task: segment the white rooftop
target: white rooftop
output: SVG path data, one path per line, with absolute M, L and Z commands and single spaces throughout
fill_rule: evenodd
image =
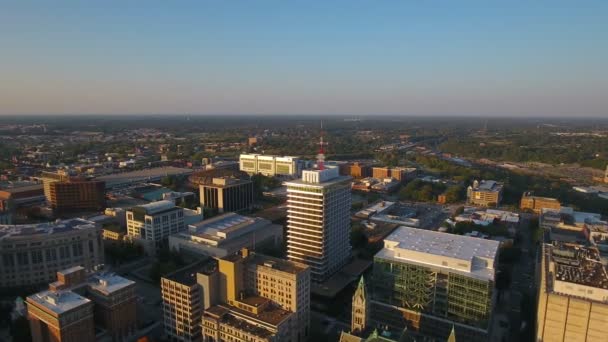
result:
M 399 227 L 385 239 L 384 247 L 375 257 L 402 262 L 431 266 L 466 275 L 477 279 L 494 280 L 494 263 L 498 252 L 499 242 L 490 240 L 406 227 Z
M 68 311 L 88 303 L 92 301 L 71 291 L 60 291 L 56 292 L 50 291 L 45 291 L 29 296 L 28 299 L 37 303 L 58 314 L 61 314 Z
M 167 200 L 162 200 L 160 201 L 152 202 L 150 203 L 138 206 L 144 209 L 145 209 L 147 214 L 152 214 L 171 209 L 175 207 L 175 205 L 173 201 Z
M 93 289 L 105 294 L 110 294 L 114 292 L 132 285 L 136 283 L 135 282 L 112 273 L 107 273 L 103 274 L 97 274 L 92 277 L 90 283 L 89 281 L 89 286 Z

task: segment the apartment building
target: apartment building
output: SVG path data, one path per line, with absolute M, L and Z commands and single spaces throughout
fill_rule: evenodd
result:
M 373 279 L 371 283 L 370 321 L 376 326 L 383 326 L 393 331 L 402 331 L 406 328 L 411 337 L 425 339 L 446 340 L 454 327 L 457 336 L 467 341 L 487 341 L 491 335 L 493 312 L 495 301 L 494 285 L 499 243 L 495 241 L 405 227 L 399 227 L 384 240 L 384 248 L 374 256 Z M 360 309 L 365 307 L 359 304 Z
M 608 277 L 605 266 L 601 263 L 599 253 L 596 248 L 561 242 L 553 242 L 549 244 L 544 244 L 542 248 L 542 259 L 540 271 L 540 283 L 538 293 L 536 340 L 546 342 L 557 342 L 576 341 L 595 342 L 606 341 L 608 334 Z
M 328 168 L 321 170 L 304 170 L 301 180 L 289 181 L 284 183 L 287 187 L 288 200 L 287 245 L 287 256 L 289 260 L 310 265 L 313 282 L 323 282 L 341 268 L 347 261 L 350 256 L 350 245 L 349 241 L 351 197 L 350 187 L 352 178 L 348 176 L 340 176 L 337 168 Z
M 54 280 L 57 271 L 74 266 L 82 266 L 89 271 L 96 266 L 104 263 L 104 253 L 100 228 L 95 223 L 82 219 L 70 219 L 51 223 L 0 226 L 0 281 L 0 287 L 17 287 L 25 285 L 34 285 L 47 283 Z
M 480 182 L 475 180 L 472 186 L 467 187 L 467 200 L 469 204 L 483 206 L 492 206 L 496 207 L 499 206 L 502 199 L 503 188 L 503 184 L 490 180 L 483 180 Z

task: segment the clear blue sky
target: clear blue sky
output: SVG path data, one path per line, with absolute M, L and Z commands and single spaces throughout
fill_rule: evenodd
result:
M 273 1 L 269 0 L 219 1 L 46 1 L 0 1 L 0 114 L 91 113 L 180 113 L 350 114 L 568 116 L 608 116 L 608 1 L 378 1 Z

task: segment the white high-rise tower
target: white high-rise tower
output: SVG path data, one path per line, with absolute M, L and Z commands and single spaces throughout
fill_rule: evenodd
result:
M 317 283 L 325 280 L 341 268 L 347 261 L 350 255 L 350 219 L 351 197 L 350 186 L 351 176 L 340 176 L 336 167 L 324 167 L 321 161 L 321 169 L 303 171 L 301 180 L 290 181 L 286 182 L 288 198 L 287 255 L 289 260 L 305 263 L 311 267 L 311 279 Z

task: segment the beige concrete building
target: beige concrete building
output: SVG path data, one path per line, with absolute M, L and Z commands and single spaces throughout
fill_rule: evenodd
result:
M 241 253 L 210 261 L 174 273 L 162 278 L 162 289 L 165 333 L 176 341 L 305 341 L 309 331 L 310 307 L 310 271 L 306 265 L 260 255 L 243 249 Z
M 523 194 L 520 204 L 520 209 L 524 210 L 529 209 L 533 211 L 537 214 L 541 213 L 542 209 L 546 209 L 561 210 L 561 204 L 557 199 L 553 198 L 534 196 L 527 192 Z
M 261 174 L 267 176 L 276 176 L 280 175 L 297 176 L 300 172 L 298 157 L 254 154 L 241 154 L 239 160 L 239 170 L 246 172 L 251 175 L 256 174 Z
M 87 270 L 104 263 L 104 257 L 102 240 L 100 228 L 92 222 L 82 219 L 71 219 L 52 223 L 0 226 L 0 287 L 16 287 L 24 285 L 44 284 L 55 280 L 56 272 L 60 270 L 75 266 L 82 266 Z
M 542 259 L 540 271 L 540 285 L 538 297 L 538 305 L 536 335 L 536 340 L 546 342 L 557 342 L 576 341 L 595 342 L 606 341 L 608 334 L 608 276 L 605 268 L 600 261 L 598 249 L 588 248 L 579 245 L 555 242 L 551 244 L 544 244 L 542 250 Z
M 127 227 L 127 235 L 138 244 L 142 245 L 148 254 L 154 254 L 157 248 L 168 242 L 168 236 L 185 230 L 184 213 L 184 209 L 175 205 L 173 201 L 163 200 L 134 207 L 127 211 L 126 217 Z
M 288 198 L 287 251 L 288 260 L 304 263 L 310 266 L 313 280 L 318 283 L 325 281 L 345 265 L 349 258 L 351 249 L 349 237 L 350 232 L 351 186 L 351 176 L 339 176 L 338 167 L 321 170 L 305 170 L 302 175 L 302 179 L 286 182 Z
M 475 180 L 472 186 L 467 187 L 467 199 L 468 203 L 475 205 L 484 206 L 491 206 L 495 207 L 499 206 L 502 199 L 503 188 L 503 184 L 490 180 L 483 180 L 480 182 Z

